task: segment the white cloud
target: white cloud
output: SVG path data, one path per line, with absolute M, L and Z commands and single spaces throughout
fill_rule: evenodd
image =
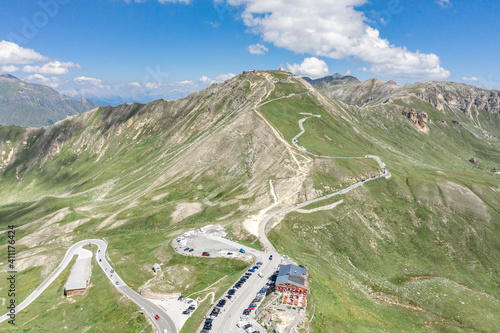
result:
M 394 46 L 386 39 L 380 38 L 379 31 L 366 24 L 368 20 L 362 12 L 354 8 L 366 4 L 369 0 L 317 0 L 313 1 L 259 0 L 226 0 L 228 4 L 235 6 L 243 5 L 242 19 L 245 25 L 249 27 L 251 32 L 260 36 L 264 41 L 297 53 L 304 53 L 336 59 L 347 59 L 364 62 L 371 65 L 364 70 L 384 76 L 439 78 L 446 78 L 450 76 L 450 72 L 441 67 L 438 55 L 409 51 L 404 47 Z
M 206 76 L 202 76 L 199 80 L 202 84 L 206 84 L 221 83 L 236 76 L 236 74 L 232 73 L 228 73 L 226 74 L 222 74 L 218 76 L 214 79 L 212 79 Z
M 209 84 L 213 81 L 211 79 L 206 76 L 203 76 L 198 80 L 202 83 Z
M 4 65 L 2 66 L 1 67 L 1 71 L 4 72 L 12 72 L 19 71 L 20 69 L 19 67 L 12 65 Z
M 102 84 L 102 80 L 96 78 L 81 76 L 80 77 L 74 78 L 74 80 L 73 81 L 78 84 L 85 85 L 85 84 L 92 85 L 93 85 L 99 88 L 104 88 L 104 86 Z
M 141 84 L 138 82 L 132 82 L 128 84 L 128 85 L 136 87 L 141 87 Z
M 452 4 L 451 0 L 436 0 L 436 3 L 442 8 L 448 8 L 452 6 Z
M 232 73 L 228 73 L 226 74 L 222 74 L 216 77 L 214 81 L 216 83 L 221 83 L 232 78 L 236 76 L 236 74 Z
M 464 76 L 464 77 L 461 78 L 463 82 L 464 81 L 478 81 L 480 80 L 476 77 L 471 77 L 469 78 Z
M 264 55 L 268 50 L 269 49 L 265 46 L 258 43 L 257 44 L 248 46 L 248 51 L 252 54 Z
M 345 76 L 347 76 L 351 74 L 352 73 L 350 69 L 348 69 L 345 74 Z
M 156 83 L 148 82 L 144 85 L 148 88 L 153 89 L 157 89 L 161 87 L 162 85 L 162 83 Z
M 314 57 L 305 58 L 301 64 L 292 64 L 294 65 L 287 64 L 288 69 L 294 74 L 308 76 L 312 78 L 318 78 L 326 76 L 329 74 L 328 66 L 324 61 Z
M 34 62 L 45 61 L 51 60 L 47 57 L 31 49 L 24 48 L 14 43 L 3 40 L 0 43 L 0 64 L 29 64 Z
M 179 85 L 183 86 L 188 85 L 194 85 L 194 82 L 189 80 L 183 80 L 185 81 L 175 82 L 170 85 Z
M 34 83 L 42 84 L 53 88 L 57 88 L 61 83 L 65 83 L 67 81 L 63 81 L 56 77 L 46 77 L 40 74 L 36 74 L 25 77 L 24 80 L 27 81 Z
M 81 66 L 79 64 L 71 62 L 62 62 L 55 60 L 57 61 L 52 61 L 44 64 L 40 66 L 41 65 L 34 65 L 36 66 L 28 65 L 24 66 L 23 71 L 26 72 L 31 72 L 45 74 L 53 74 L 58 75 L 65 74 L 69 73 L 69 68 L 74 68 L 81 69 Z

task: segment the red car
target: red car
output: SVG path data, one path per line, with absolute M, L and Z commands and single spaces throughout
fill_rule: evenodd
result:
M 255 310 L 255 307 L 249 307 L 248 310 L 253 311 L 251 310 Z
M 156 320 L 159 320 L 160 318 L 158 314 L 156 314 L 155 317 Z

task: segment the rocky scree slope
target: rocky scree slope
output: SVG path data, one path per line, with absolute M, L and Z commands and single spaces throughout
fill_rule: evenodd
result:
M 375 79 L 371 79 L 366 81 L 346 86 L 328 85 L 323 82 L 312 81 L 315 86 L 332 99 L 338 100 L 354 108 L 363 108 L 367 110 L 396 110 L 413 124 L 415 128 L 423 132 L 428 132 L 428 124 L 433 121 L 449 122 L 453 124 L 463 126 L 472 133 L 486 138 L 491 137 L 500 137 L 500 122 L 499 118 L 500 104 L 500 91 L 494 90 L 488 90 L 460 83 L 435 81 L 413 83 L 401 86 L 392 80 L 386 82 Z

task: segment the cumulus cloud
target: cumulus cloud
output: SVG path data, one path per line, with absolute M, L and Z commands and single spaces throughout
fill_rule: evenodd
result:
M 81 69 L 81 66 L 79 64 L 71 62 L 62 62 L 55 60 L 57 61 L 51 61 L 47 63 L 40 65 L 27 65 L 23 67 L 23 72 L 31 72 L 43 74 L 53 74 L 58 75 L 65 74 L 69 73 L 69 68 Z
M 464 76 L 463 78 L 462 76 L 462 80 L 465 81 L 478 81 L 480 80 L 476 77 L 471 77 L 469 78 Z
M 446 78 L 450 76 L 450 72 L 441 67 L 439 56 L 431 53 L 412 52 L 403 47 L 393 45 L 386 39 L 381 38 L 378 30 L 371 27 L 367 24 L 368 20 L 362 12 L 354 8 L 366 4 L 369 0 L 318 0 L 314 1 L 258 0 L 226 0 L 229 5 L 244 7 L 241 16 L 244 23 L 252 33 L 259 35 L 264 41 L 297 53 L 304 53 L 336 59 L 348 59 L 369 63 L 365 70 L 383 76 L 412 77 L 439 78 Z
M 248 46 L 248 51 L 252 54 L 264 55 L 268 50 L 269 49 L 265 46 L 258 43 L 257 44 Z
M 148 88 L 153 89 L 157 89 L 161 87 L 162 85 L 162 83 L 158 83 L 148 82 L 144 85 Z
M 4 65 L 0 67 L 1 71 L 4 72 L 12 72 L 19 71 L 20 69 L 19 67 L 12 65 Z
M 202 76 L 199 80 L 202 84 L 206 84 L 221 83 L 236 76 L 236 74 L 232 73 L 228 73 L 226 74 L 222 74 L 218 76 L 214 79 L 212 79 L 206 76 Z
M 24 80 L 34 83 L 42 84 L 53 88 L 57 88 L 61 83 L 65 83 L 67 81 L 62 81 L 62 80 L 56 77 L 46 77 L 40 74 L 33 74 L 35 75 L 30 75 L 24 78 Z
M 202 83 L 208 84 L 211 83 L 212 80 L 206 76 L 203 76 L 198 80 Z
M 31 49 L 24 48 L 14 43 L 3 40 L 0 43 L 0 64 L 28 64 L 41 61 L 47 61 L 51 59 L 45 56 Z
M 287 64 L 288 69 L 294 74 L 308 76 L 312 78 L 317 78 L 327 76 L 329 73 L 328 66 L 324 61 L 314 57 L 305 58 L 301 64 L 292 64 L 294 65 Z
M 171 84 L 174 85 L 179 85 L 183 86 L 188 85 L 194 85 L 194 82 L 189 80 L 183 80 L 185 81 L 175 82 Z
M 95 86 L 99 88 L 104 88 L 104 86 L 102 84 L 102 80 L 96 78 L 81 76 L 80 77 L 74 78 L 74 80 L 73 81 L 78 84 L 85 85 L 91 85 Z
M 132 82 L 128 84 L 128 85 L 136 87 L 141 87 L 141 84 L 138 82 Z
M 452 4 L 451 0 L 437 0 L 436 3 L 442 8 L 448 8 L 452 6 Z

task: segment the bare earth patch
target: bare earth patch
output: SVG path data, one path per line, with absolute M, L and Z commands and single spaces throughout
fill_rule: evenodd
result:
M 438 185 L 442 191 L 446 201 L 447 206 L 451 208 L 456 211 L 463 213 L 468 213 L 474 215 L 478 215 L 485 219 L 485 220 L 490 221 L 491 218 L 487 210 L 487 208 L 483 200 L 467 187 L 448 181 L 445 183 L 439 183 Z
M 198 213 L 202 211 L 202 204 L 197 202 L 192 202 L 194 203 L 182 203 L 178 204 L 175 210 L 171 215 L 172 219 L 172 223 L 177 223 L 188 217 Z

